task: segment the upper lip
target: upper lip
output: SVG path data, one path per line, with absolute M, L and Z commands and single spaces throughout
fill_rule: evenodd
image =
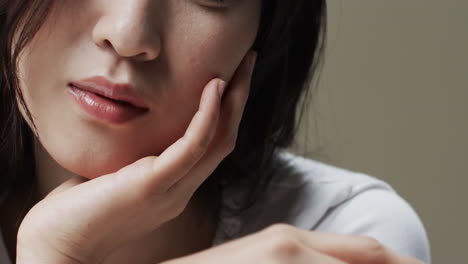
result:
M 95 93 L 114 100 L 123 101 L 128 103 L 136 107 L 141 108 L 148 108 L 141 96 L 137 92 L 135 88 L 132 85 L 123 83 L 115 83 L 102 76 L 96 76 L 84 79 L 75 82 L 71 82 L 71 85 L 77 88 Z

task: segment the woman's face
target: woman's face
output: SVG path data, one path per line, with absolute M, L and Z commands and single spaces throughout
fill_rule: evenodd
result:
M 261 10 L 261 0 L 226 0 L 224 4 L 216 0 L 59 0 L 44 25 L 20 56 L 20 84 L 27 105 L 33 116 L 43 146 L 55 161 L 67 170 L 90 179 L 119 169 L 145 156 L 158 155 L 183 135 L 198 107 L 202 90 L 209 81 L 216 77 L 229 81 L 243 58 L 254 42 L 257 33 Z M 96 118 L 84 110 L 69 92 L 69 84 L 93 76 L 103 76 L 116 83 L 126 83 L 132 85 L 144 101 L 149 110 L 139 117 L 123 123 L 115 123 Z

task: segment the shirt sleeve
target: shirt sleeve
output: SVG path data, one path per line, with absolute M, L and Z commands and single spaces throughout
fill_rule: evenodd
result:
M 379 189 L 370 189 L 355 195 L 349 199 L 334 207 L 327 212 L 320 221 L 313 229 L 316 231 L 368 236 L 374 238 L 387 247 L 403 255 L 414 257 L 428 264 L 431 262 L 429 242 L 423 224 L 415 212 L 408 203 L 397 194 L 391 190 Z

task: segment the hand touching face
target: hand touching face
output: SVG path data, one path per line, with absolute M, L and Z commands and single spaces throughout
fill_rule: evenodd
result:
M 260 16 L 261 0 L 246 1 L 230 0 L 223 4 L 212 0 L 164 0 L 160 1 L 138 0 L 115 0 L 110 6 L 107 0 L 80 1 L 64 0 L 56 3 L 45 23 L 23 54 L 20 61 L 21 86 L 27 104 L 33 115 L 43 147 L 55 162 L 67 170 L 90 179 L 113 172 L 145 156 L 157 155 L 183 135 L 198 106 L 204 86 L 212 79 L 217 77 L 229 82 L 244 56 L 251 47 L 256 37 Z M 115 82 L 131 84 L 148 105 L 149 110 L 145 115 L 126 123 L 117 125 L 95 119 L 80 108 L 67 91 L 69 83 L 93 76 L 104 76 Z
M 245 57 L 241 66 L 237 71 L 229 87 L 224 87 L 224 82 L 216 78 L 209 82 L 204 89 L 199 108 L 184 135 L 168 148 L 159 156 L 151 156 L 145 157 L 115 172 L 90 180 L 78 176 L 66 181 L 56 188 L 34 206 L 23 219 L 18 232 L 17 255 L 17 263 L 31 263 L 39 259 L 47 263 L 87 263 L 105 263 L 104 259 L 112 259 L 121 247 L 153 232 L 163 224 L 174 219 L 184 211 L 196 190 L 211 174 L 222 160 L 231 152 L 236 141 L 238 128 L 249 93 L 251 76 L 256 54 L 252 52 Z

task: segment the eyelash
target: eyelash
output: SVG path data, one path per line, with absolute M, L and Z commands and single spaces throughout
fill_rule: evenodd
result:
M 226 6 L 230 4 L 228 3 L 233 1 L 232 0 L 208 0 L 208 2 L 212 2 L 215 6 Z

